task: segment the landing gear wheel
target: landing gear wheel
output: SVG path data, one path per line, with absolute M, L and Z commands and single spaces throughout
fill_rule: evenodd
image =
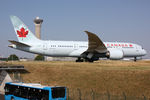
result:
M 83 62 L 83 58 L 82 60 L 80 57 L 75 61 L 78 62 Z
M 90 62 L 95 62 L 91 59 L 87 60 Z
M 94 62 L 94 60 L 92 59 L 85 59 L 85 62 Z
M 134 59 L 135 63 L 137 60 L 137 58 L 135 56 Z

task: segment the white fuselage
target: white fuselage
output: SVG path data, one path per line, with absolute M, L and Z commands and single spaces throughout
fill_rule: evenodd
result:
M 80 57 L 81 54 L 88 49 L 88 42 L 76 41 L 42 41 L 42 40 L 38 43 L 30 43 L 30 45 L 33 45 L 29 48 L 17 47 L 15 48 L 18 49 L 29 52 L 34 53 L 41 54 L 54 57 Z M 104 42 L 105 45 L 109 51 L 114 50 L 122 50 L 123 52 L 123 57 L 138 57 L 146 55 L 146 51 L 139 45 L 131 43 L 117 42 Z

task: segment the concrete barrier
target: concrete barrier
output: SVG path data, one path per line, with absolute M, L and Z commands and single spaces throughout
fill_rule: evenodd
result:
M 5 83 L 8 82 L 12 82 L 12 80 L 9 75 L 5 70 L 2 70 L 0 73 L 0 93 L 3 93 L 4 95 L 4 91 Z

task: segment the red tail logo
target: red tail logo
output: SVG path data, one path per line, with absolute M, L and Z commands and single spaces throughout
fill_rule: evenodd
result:
M 28 35 L 28 31 L 24 31 L 26 30 L 22 27 L 19 32 L 19 30 L 17 30 L 17 32 L 18 36 L 24 38 Z

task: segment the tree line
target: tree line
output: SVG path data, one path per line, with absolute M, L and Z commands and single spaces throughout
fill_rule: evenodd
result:
M 17 55 L 13 54 L 12 54 L 7 58 L 0 58 L 1 61 L 19 61 L 20 59 Z M 44 61 L 45 59 L 46 58 L 42 55 L 38 55 L 33 59 L 36 61 Z

